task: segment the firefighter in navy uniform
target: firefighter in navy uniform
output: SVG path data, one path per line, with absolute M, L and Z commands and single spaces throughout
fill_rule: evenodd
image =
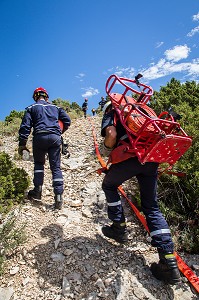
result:
M 108 218 L 112 221 L 112 225 L 108 226 L 108 225 L 102 227 L 102 232 L 106 237 L 111 238 L 120 243 L 124 243 L 128 241 L 128 233 L 123 209 L 117 188 L 124 182 L 134 177 L 137 178 L 139 186 L 142 210 L 145 216 L 150 233 L 152 246 L 156 247 L 158 251 L 160 260 L 159 263 L 153 263 L 151 266 L 151 273 L 158 279 L 172 284 L 176 284 L 180 282 L 180 274 L 178 268 L 176 259 L 174 255 L 174 246 L 168 224 L 159 209 L 157 199 L 157 183 L 158 163 L 150 162 L 143 164 L 139 162 L 137 157 L 132 157 L 117 163 L 112 163 L 102 182 L 102 188 L 106 196 L 108 209 Z M 108 102 L 104 108 L 105 112 L 102 121 L 101 134 L 104 138 L 102 153 L 103 156 L 109 156 L 112 150 L 117 148 L 119 141 L 127 137 L 125 129 L 122 125 L 118 118 L 115 118 L 115 112 L 111 106 L 111 102 Z
M 88 100 L 86 97 L 82 105 L 82 110 L 84 114 L 84 118 L 88 117 L 87 116 L 88 104 Z
M 62 172 L 60 166 L 60 161 L 61 157 L 60 153 L 61 147 L 61 134 L 68 129 L 71 123 L 70 116 L 61 108 L 48 102 L 49 97 L 47 92 L 44 88 L 40 87 L 35 89 L 33 96 L 35 103 L 27 107 L 19 129 L 19 142 L 18 153 L 22 155 L 23 150 L 27 150 L 26 144 L 32 128 L 33 128 L 33 146 L 34 168 L 34 176 L 33 181 L 34 185 L 34 189 L 28 192 L 28 199 L 31 200 L 36 199 L 41 201 L 42 191 L 42 187 L 44 179 L 44 172 L 45 156 L 48 152 L 50 167 L 52 174 L 52 180 L 54 192 L 55 209 L 62 209 L 63 199 L 62 195 L 64 189 Z M 63 125 L 63 131 L 61 131 L 58 120 L 62 121 Z
M 101 101 L 98 103 L 101 107 L 101 111 L 103 111 L 103 109 L 106 103 L 106 99 L 103 98 L 105 97 L 101 97 Z

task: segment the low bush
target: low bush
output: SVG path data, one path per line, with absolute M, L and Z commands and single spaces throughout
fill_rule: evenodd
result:
M 26 241 L 25 226 L 25 224 L 21 225 L 17 225 L 17 216 L 13 213 L 12 213 L 7 217 L 7 221 L 4 224 L 0 226 L 0 274 L 1 276 L 4 271 L 6 262 L 8 257 L 13 254 L 17 247 Z
M 7 153 L 1 151 L 0 156 L 0 213 L 6 213 L 16 204 L 18 204 L 22 202 L 24 198 L 24 193 L 25 191 L 28 187 L 30 183 L 30 179 L 29 179 L 28 175 L 24 169 L 16 167 Z
M 21 123 L 21 119 L 19 118 L 14 118 L 11 123 L 4 122 L 0 122 L 0 134 L 3 136 L 12 136 L 17 134 Z

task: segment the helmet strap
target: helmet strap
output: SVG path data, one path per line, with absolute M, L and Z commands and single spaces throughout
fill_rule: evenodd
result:
M 46 94 L 42 94 L 39 92 L 37 93 L 35 93 L 33 98 L 35 98 L 33 99 L 37 102 L 41 96 L 46 102 L 48 99 L 48 98 Z

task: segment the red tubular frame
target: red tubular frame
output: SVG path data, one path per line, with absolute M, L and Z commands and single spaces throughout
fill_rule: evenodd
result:
M 153 110 L 146 105 L 153 94 L 153 88 L 142 83 L 137 84 L 135 80 L 119 77 L 113 74 L 108 79 L 106 83 L 106 90 L 107 94 L 110 98 L 120 120 L 120 121 L 126 130 L 130 143 L 130 148 L 125 151 L 130 152 L 133 150 L 141 163 L 152 161 L 160 163 L 167 163 L 173 166 L 177 160 L 186 152 L 191 145 L 192 141 L 192 138 L 188 136 L 178 123 L 174 121 L 173 117 L 166 112 L 161 113 L 159 117 L 153 111 Z M 113 93 L 113 88 L 118 84 L 124 88 L 123 94 Z M 139 99 L 134 99 L 133 96 L 127 96 L 127 91 L 139 95 Z M 132 116 L 133 116 L 133 128 L 128 126 L 127 121 Z M 131 84 L 143 89 L 139 91 L 127 84 Z M 161 119 L 167 114 L 170 119 Z M 138 119 L 132 115 L 134 115 L 141 117 Z M 173 152 L 173 156 L 174 157 L 169 153 Z
M 139 87 L 143 87 L 143 91 L 139 91 L 131 87 L 124 82 L 126 82 L 134 84 L 136 86 L 137 86 L 136 81 L 132 79 L 125 78 L 116 76 L 117 75 L 113 74 L 108 79 L 106 83 L 106 87 L 105 88 L 106 92 L 110 97 L 110 95 L 115 84 L 119 84 L 125 87 L 125 91 L 122 94 L 121 98 L 118 102 L 119 106 L 125 97 L 127 93 L 128 92 L 130 91 L 141 96 L 144 92 L 144 95 L 140 103 L 144 103 L 145 104 L 149 102 L 150 98 L 153 94 L 153 88 L 142 83 L 139 83 Z M 147 90 L 147 92 L 144 91 Z M 112 79 L 112 84 L 111 82 Z

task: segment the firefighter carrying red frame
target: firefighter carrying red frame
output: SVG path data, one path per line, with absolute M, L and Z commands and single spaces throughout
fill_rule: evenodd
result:
M 106 83 L 106 91 L 111 101 L 112 106 L 125 129 L 129 140 L 128 144 L 121 141 L 122 155 L 118 148 L 112 151 L 109 162 L 114 163 L 130 158 L 132 154 L 136 155 L 141 163 L 150 162 L 167 163 L 172 166 L 189 148 L 192 142 L 192 138 L 186 134 L 178 122 L 176 122 L 172 114 L 166 111 L 157 116 L 156 114 L 147 104 L 153 94 L 153 88 L 138 81 L 143 76 L 139 74 L 133 79 L 123 78 L 113 74 L 108 79 Z M 119 90 L 121 92 L 116 94 L 115 89 Z M 121 155 L 117 155 L 119 151 Z M 132 95 L 126 95 L 130 93 Z

